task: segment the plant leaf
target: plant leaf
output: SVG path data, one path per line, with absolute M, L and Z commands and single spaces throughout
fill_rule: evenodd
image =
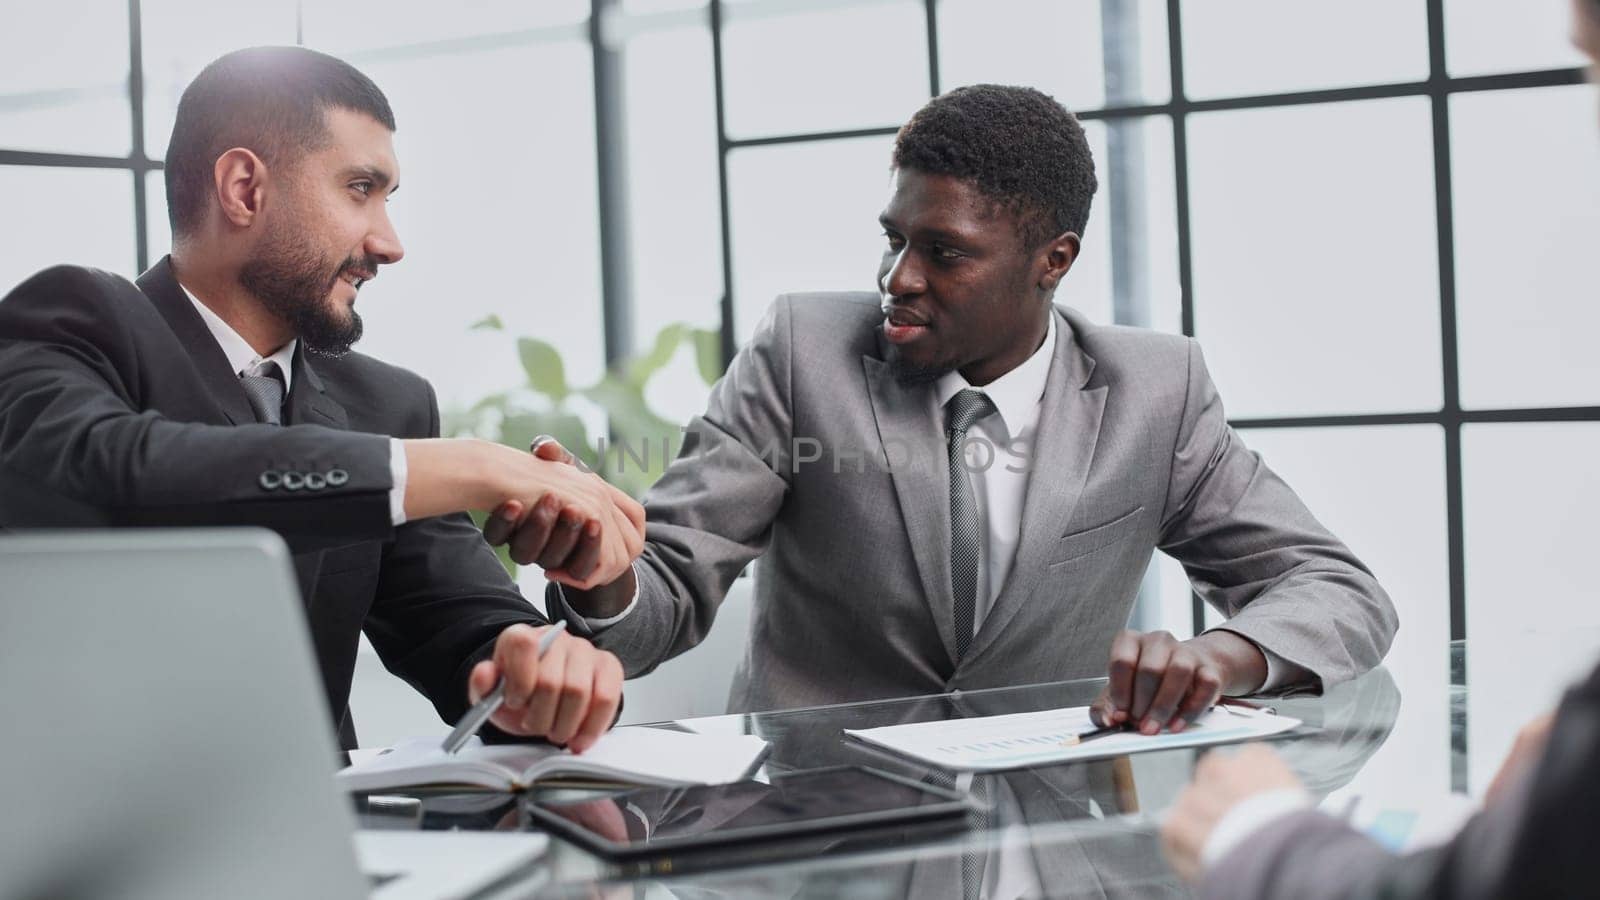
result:
M 702 378 L 708 385 L 714 384 L 724 373 L 725 367 L 722 359 L 721 338 L 720 331 L 716 329 L 693 329 L 691 335 L 695 351 L 697 367 Z
M 648 353 L 628 361 L 624 367 L 627 379 L 641 390 L 651 377 L 671 360 L 689 327 L 682 323 L 674 323 L 663 328 L 657 335 L 652 348 Z
M 558 403 L 568 395 L 569 391 L 560 354 L 551 344 L 531 338 L 518 338 L 518 352 L 530 387 L 549 396 Z
M 510 395 L 506 392 L 500 392 L 486 396 L 472 405 L 468 410 L 469 414 L 478 414 L 491 409 L 498 409 L 504 413 Z
M 609 374 L 597 384 L 583 391 L 584 395 L 608 412 L 611 435 L 604 456 L 598 460 L 597 469 L 608 481 L 638 498 L 661 474 L 681 444 L 681 430 L 677 425 L 659 417 L 648 408 L 641 389 L 626 380 Z
M 500 331 L 505 329 L 502 321 L 499 316 L 495 314 L 491 314 L 470 326 L 468 330 L 491 330 Z
M 521 413 L 505 416 L 500 425 L 499 442 L 519 450 L 527 451 L 534 438 L 540 435 L 550 435 L 560 442 L 563 446 L 587 462 L 586 454 L 592 456 L 593 452 L 588 443 L 587 432 L 582 420 L 568 412 L 540 412 L 536 413 Z

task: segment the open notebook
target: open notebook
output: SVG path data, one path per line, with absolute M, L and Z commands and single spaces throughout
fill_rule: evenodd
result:
M 475 738 L 455 755 L 443 752 L 440 737 L 413 738 L 337 772 L 336 781 L 346 791 L 365 792 L 430 785 L 469 785 L 498 790 L 523 790 L 537 782 L 558 779 L 644 785 L 722 783 L 745 778 L 765 754 L 768 742 L 751 735 L 701 735 L 648 727 L 628 727 L 611 730 L 581 756 L 547 744 L 485 745 Z
M 859 730 L 845 729 L 846 735 L 946 769 L 962 771 L 995 771 L 1038 765 L 1111 757 L 1146 751 L 1199 746 L 1262 738 L 1290 730 L 1301 724 L 1300 720 L 1249 707 L 1219 704 L 1182 732 L 1147 736 L 1132 732 L 1114 734 L 1077 744 L 1073 738 L 1096 729 L 1086 706 L 1015 714 L 915 723 Z

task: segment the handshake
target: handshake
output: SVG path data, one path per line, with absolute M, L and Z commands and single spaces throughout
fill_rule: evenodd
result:
M 485 539 L 492 545 L 508 544 L 514 562 L 540 565 L 548 579 L 581 591 L 601 587 L 621 578 L 644 547 L 645 513 L 641 504 L 586 469 L 552 437 L 540 436 L 526 453 L 487 441 L 454 439 L 409 440 L 404 442 L 408 473 L 404 504 L 408 520 L 472 509 L 492 511 L 484 526 Z
M 539 438 L 527 452 L 476 439 L 403 440 L 406 470 L 404 508 L 408 520 L 475 510 L 490 511 L 483 533 L 490 545 L 509 544 L 516 563 L 541 565 L 547 578 L 579 591 L 593 591 L 585 611 L 634 591 L 631 563 L 644 546 L 645 511 L 638 502 L 577 464 L 577 460 L 553 439 Z M 489 720 L 508 734 L 545 738 L 579 753 L 590 748 L 614 722 L 620 708 L 624 672 L 620 660 L 581 637 L 561 633 L 544 642 L 545 629 L 519 623 L 505 628 L 497 637 L 492 656 L 473 665 L 465 687 L 469 705 L 502 685 L 504 701 Z

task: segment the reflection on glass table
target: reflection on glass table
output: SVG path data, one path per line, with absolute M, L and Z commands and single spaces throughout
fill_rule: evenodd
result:
M 772 752 L 757 779 L 832 765 L 866 765 L 918 782 L 965 793 L 974 808 L 956 829 L 903 827 L 844 832 L 782 846 L 750 844 L 723 857 L 612 863 L 558 837 L 531 878 L 494 896 L 582 897 L 635 896 L 648 885 L 729 897 L 963 897 L 980 888 L 985 897 L 1183 895 L 1187 892 L 1162 860 L 1155 824 L 1188 779 L 1199 751 L 1179 748 L 1085 763 L 1041 766 L 978 776 L 932 768 L 842 739 L 842 730 L 951 718 L 1015 713 L 1089 704 L 1102 687 L 1103 679 L 1086 680 L 764 713 L 687 719 L 650 726 L 717 734 L 754 734 L 772 742 Z M 1321 695 L 1260 700 L 1305 723 L 1274 744 L 1315 794 L 1324 795 L 1348 786 L 1383 750 L 1401 710 L 1401 697 L 1390 674 L 1381 668 Z M 364 808 L 364 826 L 509 830 L 535 827 L 524 805 L 531 799 L 564 799 L 583 795 L 545 789 L 521 799 L 504 795 L 425 795 L 417 806 L 400 803 L 386 819 L 383 809 Z M 1440 747 L 1438 762 L 1446 765 L 1449 750 Z M 1415 754 L 1415 748 L 1396 747 L 1391 752 Z

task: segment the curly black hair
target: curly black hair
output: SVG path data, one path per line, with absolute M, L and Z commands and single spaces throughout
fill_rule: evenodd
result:
M 1083 130 L 1076 117 L 1050 96 L 1028 87 L 982 84 L 956 88 L 930 101 L 899 130 L 892 155 L 893 167 L 972 180 L 981 192 L 1018 217 L 1020 237 L 1030 249 L 1067 231 L 1082 235 L 1097 185 L 1092 156 Z

